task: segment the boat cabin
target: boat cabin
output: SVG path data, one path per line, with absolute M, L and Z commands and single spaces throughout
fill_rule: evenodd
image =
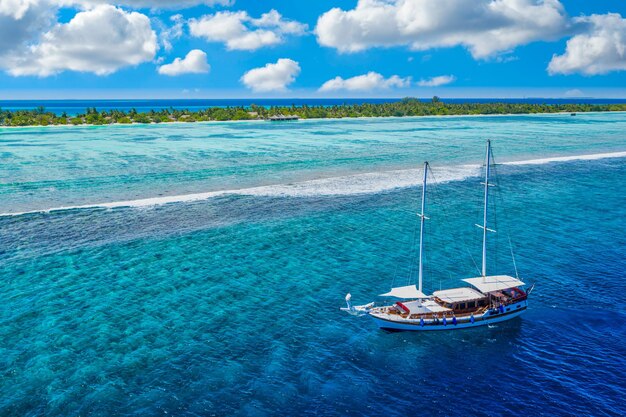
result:
M 436 290 L 433 294 L 435 301 L 448 308 L 456 313 L 460 313 L 475 310 L 488 304 L 488 296 L 472 288 L 466 287 L 437 291 Z
M 493 305 L 505 305 L 522 300 L 526 297 L 526 293 L 518 287 L 525 285 L 523 282 L 513 277 L 505 275 L 482 277 L 463 279 L 475 288 L 468 287 L 448 289 L 434 292 L 433 295 L 435 301 L 457 314 L 472 311 L 482 307 Z
M 521 281 L 508 275 L 501 275 L 463 279 L 472 287 L 462 287 L 436 291 L 430 297 L 418 290 L 415 285 L 392 288 L 389 292 L 379 295 L 383 297 L 393 297 L 411 301 L 397 302 L 390 310 L 391 314 L 407 315 L 412 318 L 424 315 L 450 314 L 457 315 L 479 314 L 492 307 L 505 306 L 525 299 L 527 295 L 520 287 L 526 285 Z

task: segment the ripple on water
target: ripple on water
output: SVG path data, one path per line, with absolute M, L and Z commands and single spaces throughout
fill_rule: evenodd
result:
M 0 414 L 5 415 L 182 415 L 272 415 L 278 410 L 290 415 L 411 415 L 417 408 L 425 415 L 489 414 L 536 415 L 623 415 L 625 357 L 622 345 L 626 331 L 624 324 L 625 221 L 621 185 L 626 182 L 623 159 L 503 168 L 501 174 L 506 206 L 514 221 L 498 217 L 499 225 L 510 230 L 516 244 L 517 263 L 524 280 L 536 283 L 529 310 L 522 318 L 490 327 L 452 333 L 416 334 L 380 332 L 368 317 L 355 318 L 338 312 L 346 292 L 352 292 L 355 302 L 364 302 L 413 273 L 411 248 L 419 190 L 410 188 L 366 195 L 306 197 L 226 196 L 217 199 L 143 209 L 85 210 L 0 218 L 0 296 L 4 301 L 0 313 Z M 429 291 L 457 283 L 456 277 L 473 275 L 475 269 L 457 235 L 462 231 L 475 257 L 480 249 L 478 234 L 473 237 L 474 205 L 481 197 L 474 178 L 438 185 L 429 209 L 425 288 Z M 494 238 L 489 267 L 513 274 L 512 266 L 505 262 L 509 246 Z M 590 225 L 589 213 L 596 213 L 603 219 Z

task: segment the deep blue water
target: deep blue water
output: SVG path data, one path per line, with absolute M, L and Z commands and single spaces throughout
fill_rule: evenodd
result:
M 583 115 L 574 122 L 563 116 L 515 116 L 479 118 L 337 121 L 309 121 L 288 126 L 253 123 L 230 123 L 175 127 L 32 128 L 0 130 L 2 213 L 166 195 L 248 187 L 202 200 L 144 207 L 96 208 L 0 216 L 0 415 L 20 416 L 127 415 L 388 415 L 570 415 L 619 416 L 625 413 L 626 263 L 626 143 L 624 114 Z M 480 231 L 474 227 L 481 215 L 480 161 L 484 150 L 485 131 L 493 138 L 496 161 L 525 160 L 518 165 L 497 165 L 499 191 L 493 201 L 497 232 L 490 242 L 489 271 L 513 274 L 507 238 L 511 236 L 521 279 L 536 284 L 527 314 L 508 323 L 451 333 L 384 333 L 368 318 L 347 316 L 338 310 L 347 291 L 360 303 L 415 274 L 413 241 L 420 195 L 419 162 L 429 157 L 435 176 L 428 202 L 425 290 L 461 284 L 458 279 L 475 275 L 480 252 Z M 548 162 L 563 154 L 571 157 L 566 161 Z
M 121 99 L 113 100 L 109 99 L 99 100 L 0 100 L 0 108 L 7 110 L 31 110 L 43 105 L 46 110 L 59 114 L 65 112 L 69 115 L 84 113 L 88 107 L 94 107 L 100 111 L 119 110 L 128 111 L 134 108 L 140 112 L 173 108 L 179 109 L 198 110 L 208 107 L 247 106 L 254 104 L 261 106 L 321 105 L 328 106 L 346 104 L 377 103 L 386 103 L 399 101 L 399 98 L 340 98 L 336 99 L 296 98 L 282 98 L 268 99 L 139 99 L 125 100 Z M 442 100 L 451 103 L 485 103 L 494 102 L 544 104 L 560 104 L 577 103 L 592 104 L 625 103 L 626 99 L 567 98 L 563 99 L 543 98 L 521 98 L 517 99 L 497 98 L 447 98 Z M 424 98 L 421 100 L 430 100 L 430 98 Z

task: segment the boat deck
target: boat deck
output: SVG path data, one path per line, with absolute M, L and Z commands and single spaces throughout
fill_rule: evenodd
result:
M 408 314 L 397 302 L 396 305 L 374 308 L 373 310 L 403 319 L 425 319 L 454 318 L 464 318 L 472 316 L 478 317 L 482 315 L 487 311 L 491 309 L 496 309 L 501 306 L 506 308 L 508 306 L 526 300 L 527 294 L 518 288 L 513 291 L 499 291 L 489 294 L 485 297 L 486 304 L 471 308 L 462 309 L 451 309 L 442 313 L 428 312 L 416 314 L 414 313 Z M 434 296 L 434 301 L 442 307 L 446 307 L 446 303 Z

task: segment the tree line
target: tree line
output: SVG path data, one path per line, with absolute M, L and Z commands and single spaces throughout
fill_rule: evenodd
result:
M 431 100 L 424 101 L 414 98 L 406 98 L 396 102 L 384 103 L 343 104 L 339 105 L 260 106 L 253 104 L 249 106 L 211 107 L 195 111 L 171 108 L 138 113 L 134 108 L 128 111 L 115 110 L 99 111 L 95 108 L 87 108 L 83 114 L 69 115 L 63 113 L 59 115 L 40 107 L 32 110 L 0 110 L 0 126 L 90 125 L 104 125 L 113 124 L 187 122 L 245 120 L 262 120 L 281 115 L 293 115 L 305 119 L 330 118 L 425 116 L 448 115 L 472 115 L 562 113 L 626 111 L 626 103 L 604 104 L 542 104 L 497 102 L 483 103 L 447 103 L 434 96 Z

